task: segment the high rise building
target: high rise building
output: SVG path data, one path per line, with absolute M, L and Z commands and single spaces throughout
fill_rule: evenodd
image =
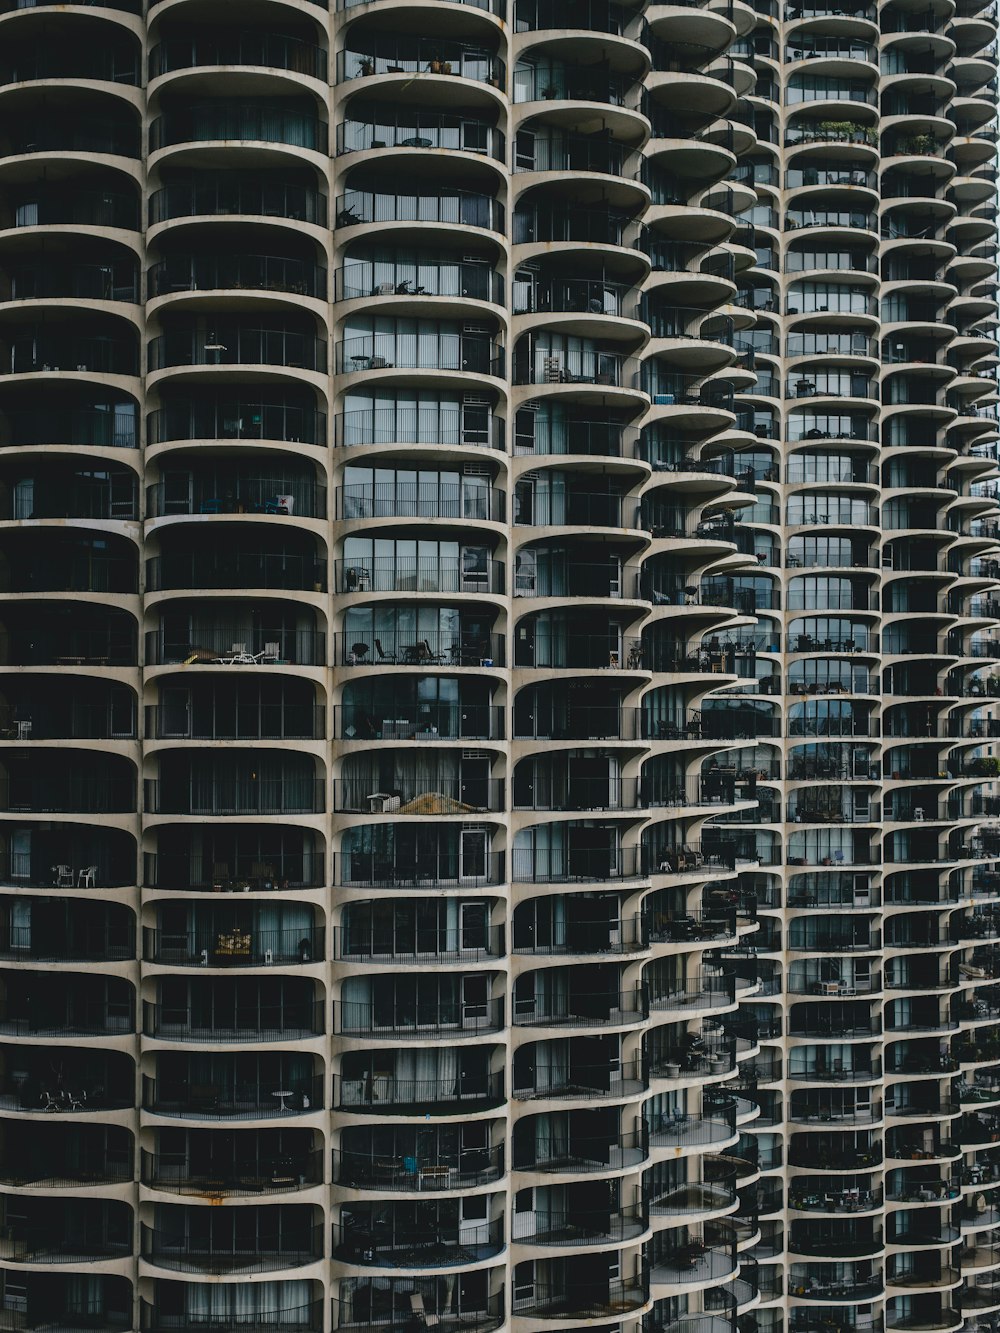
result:
M 56 5 L 0 1 L 0 1331 L 180 1333 L 473 1330 L 477 1333 L 996 1333 L 1000 1326 L 1000 841 L 993 741 L 1000 736 L 1000 530 L 997 523 L 996 11 L 993 0 L 736 0 L 620 5 L 609 0 L 369 0 L 332 9 L 304 0 L 102 0 Z

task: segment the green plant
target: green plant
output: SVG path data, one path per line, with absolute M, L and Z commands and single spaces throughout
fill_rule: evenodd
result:
M 991 756 L 981 756 L 974 758 L 970 766 L 975 776 L 988 777 L 996 777 L 1000 772 L 1000 760 Z

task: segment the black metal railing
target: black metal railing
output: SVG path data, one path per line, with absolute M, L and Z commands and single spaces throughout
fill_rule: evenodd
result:
M 245 927 L 213 928 L 207 926 L 181 933 L 148 927 L 143 929 L 143 956 L 145 961 L 172 966 L 238 967 L 306 964 L 324 961 L 325 932 L 323 926 L 259 929 L 249 924 Z
M 192 1007 L 149 1001 L 143 1002 L 143 1031 L 145 1035 L 172 1042 L 238 1043 L 277 1040 L 306 1039 L 324 1034 L 324 1007 L 322 1001 L 287 1001 L 282 1004 L 253 1004 L 245 1012 L 235 1005 L 227 1012 L 220 1004 L 212 1014 L 202 1014 Z
M 200 1119 L 260 1119 L 310 1114 L 325 1107 L 325 1080 L 321 1077 L 303 1079 L 276 1073 L 273 1079 L 261 1084 L 241 1080 L 221 1079 L 217 1082 L 207 1077 L 202 1083 L 189 1078 L 174 1081 L 143 1076 L 142 1106 L 146 1110 L 162 1115 Z M 274 1091 L 275 1083 L 284 1091 Z
M 324 1229 L 322 1225 L 283 1228 L 282 1234 L 269 1235 L 262 1231 L 253 1247 L 238 1246 L 234 1243 L 226 1244 L 220 1236 L 218 1243 L 209 1244 L 143 1224 L 141 1228 L 141 1252 L 144 1259 L 157 1267 L 177 1271 L 214 1274 L 267 1272 L 303 1267 L 322 1260 L 324 1251 Z
M 254 775 L 248 770 L 242 780 L 215 782 L 207 779 L 192 783 L 146 779 L 144 783 L 144 806 L 147 813 L 218 816 L 223 815 L 279 815 L 296 813 L 317 814 L 325 810 L 325 784 L 323 780 L 290 774 L 287 778 L 264 778 Z

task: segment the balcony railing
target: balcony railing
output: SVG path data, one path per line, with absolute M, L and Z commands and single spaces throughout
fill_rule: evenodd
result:
M 503 205 L 489 194 L 443 188 L 440 192 L 421 194 L 350 190 L 336 200 L 336 226 L 341 227 L 380 222 L 444 223 L 496 231 L 503 231 L 505 213 Z
M 194 708 L 183 707 L 180 712 L 174 708 L 152 705 L 145 707 L 145 735 L 147 739 L 246 740 L 263 739 L 301 739 L 322 740 L 326 735 L 324 706 L 289 703 L 263 704 L 252 710 L 236 709 L 224 715 L 210 706 L 202 713 L 195 702 Z M 0 710 L 0 733 L 2 733 L 2 710 Z M 98 718 L 103 714 L 108 710 L 98 710 Z M 32 737 L 36 735 L 32 721 Z
M 560 1285 L 535 1280 L 523 1288 L 515 1286 L 511 1311 L 516 1317 L 549 1320 L 586 1320 L 613 1319 L 624 1313 L 641 1308 L 649 1298 L 648 1274 L 642 1273 L 630 1279 L 606 1279 L 602 1282 L 595 1278 L 593 1282 L 580 1281 L 571 1285 Z
M 383 707 L 352 704 L 335 707 L 333 729 L 335 738 L 354 741 L 385 740 L 410 740 L 431 741 L 460 739 L 503 740 L 505 735 L 505 711 L 502 707 L 459 702 L 455 703 L 393 703 Z M 326 734 L 321 729 L 317 738 Z M 387 712 L 393 716 L 379 716 Z
M 243 589 L 258 588 L 315 591 L 326 590 L 326 564 L 316 556 L 288 550 L 275 552 L 220 549 L 205 551 L 178 551 L 146 559 L 146 591 L 171 589 Z
M 541 883 L 601 882 L 641 876 L 644 872 L 638 847 L 615 847 L 607 844 L 575 847 L 571 844 L 567 849 L 542 849 L 514 848 L 511 852 L 511 877 L 514 882 Z
M 333 779 L 333 810 L 337 812 L 427 816 L 460 814 L 478 811 L 501 811 L 504 807 L 504 783 L 502 779 L 465 780 L 459 777 L 419 779 L 398 772 L 390 782 L 382 782 L 387 791 L 368 792 L 373 783 L 372 777 Z
M 439 113 L 428 110 L 422 113 L 396 114 L 387 109 L 370 112 L 370 118 L 347 118 L 337 126 L 336 151 L 338 155 L 391 148 L 440 149 L 469 152 L 499 160 L 503 159 L 505 148 L 505 135 L 479 117 Z
M 375 963 L 410 963 L 473 962 L 502 957 L 504 953 L 504 928 L 500 926 L 486 926 L 476 935 L 453 928 L 442 930 L 398 923 L 394 931 L 371 919 L 355 921 L 352 914 L 346 925 L 333 929 L 333 956 L 341 961 Z
M 22 374 L 59 371 L 77 371 L 133 377 L 139 373 L 137 344 L 132 339 L 107 335 L 65 335 L 38 330 L 26 335 L 17 335 L 11 340 L 3 374 Z
M 327 72 L 327 60 L 325 50 L 303 39 L 278 34 L 246 31 L 220 36 L 216 34 L 172 38 L 154 45 L 149 54 L 149 79 L 174 71 L 203 66 L 254 66 L 285 70 L 325 81 Z
M 391 1333 L 411 1333 L 414 1318 L 412 1299 L 419 1294 L 426 1316 L 439 1317 L 444 1325 L 453 1319 L 464 1333 L 492 1333 L 504 1324 L 504 1292 L 490 1296 L 459 1292 L 457 1309 L 452 1294 L 442 1298 L 440 1285 L 436 1279 L 398 1279 L 379 1279 L 379 1296 L 360 1301 L 356 1290 L 348 1299 L 333 1299 L 333 1328 L 341 1333 L 367 1333 L 371 1330 L 387 1330 Z M 458 0 L 485 9 L 501 0 Z M 382 1293 L 386 1293 L 386 1307 L 381 1307 Z M 346 7 L 360 0 L 345 0 Z
M 452 1005 L 435 1002 L 406 1011 L 400 1009 L 391 1015 L 385 1015 L 380 1007 L 360 1001 L 339 1001 L 334 1003 L 334 1032 L 347 1036 L 359 1035 L 377 1038 L 413 1038 L 417 1040 L 442 1036 L 452 1037 L 502 1031 L 505 1025 L 503 997 L 474 1003 L 466 1001 Z
M 609 1027 L 634 1024 L 649 1016 L 649 999 L 643 988 L 628 991 L 596 993 L 548 997 L 531 994 L 521 998 L 515 993 L 513 1005 L 513 1023 L 517 1026 L 566 1026 L 576 1028 Z
M 370 1228 L 357 1224 L 350 1226 L 334 1223 L 332 1227 L 333 1257 L 358 1265 L 397 1268 L 445 1268 L 467 1265 L 470 1261 L 492 1257 L 501 1253 L 504 1247 L 504 1227 L 502 1218 L 479 1225 L 446 1221 L 443 1215 L 423 1226 L 396 1219 L 391 1213 L 381 1226 Z
M 251 815 L 317 814 L 325 810 L 325 780 L 290 775 L 286 778 L 257 778 L 248 771 L 243 778 L 233 782 L 206 780 L 195 781 L 146 779 L 144 783 L 144 800 L 146 813 L 218 816 Z
M 313 482 L 308 475 L 251 477 L 237 472 L 211 476 L 180 472 L 173 474 L 171 482 L 163 482 L 147 487 L 147 518 L 184 514 L 263 514 L 274 517 L 326 517 L 326 487 Z
M 245 927 L 221 928 L 202 927 L 183 933 L 146 927 L 143 931 L 143 956 L 145 961 L 172 966 L 236 967 L 304 965 L 323 961 L 325 933 L 323 926 L 259 929 L 249 925 Z
M 519 1074 L 515 1068 L 513 1097 L 521 1101 L 543 1098 L 589 1101 L 633 1096 L 642 1093 L 649 1084 L 641 1059 L 632 1059 L 613 1063 L 606 1061 L 600 1065 L 579 1064 L 571 1060 L 569 1069 L 560 1066 L 538 1065 Z
M 152 1189 L 191 1194 L 236 1197 L 292 1192 L 323 1183 L 324 1157 L 321 1151 L 298 1155 L 279 1153 L 264 1159 L 250 1155 L 246 1160 L 212 1160 L 203 1168 L 178 1161 L 173 1157 L 144 1150 L 141 1155 L 141 1181 Z
M 140 154 L 140 136 L 129 115 L 120 113 L 115 117 L 89 109 L 86 116 L 64 116 L 53 122 L 32 115 L 14 119 L 8 125 L 8 147 L 0 152 L 0 156 L 53 152 L 58 153 L 87 153 L 138 158 Z
M 428 331 L 417 342 L 407 334 L 379 333 L 360 335 L 343 340 L 335 345 L 335 370 L 337 374 L 390 369 L 436 371 L 454 371 L 499 376 L 504 374 L 504 349 L 488 336 L 443 331 L 435 333 Z
M 397 592 L 503 594 L 506 568 L 503 562 L 489 558 L 475 563 L 466 558 L 440 555 L 423 559 L 394 556 L 359 557 L 334 562 L 335 590 L 342 593 Z
M 145 642 L 146 665 L 193 664 L 262 665 L 294 665 L 317 666 L 326 665 L 326 637 L 324 633 L 306 629 L 258 628 L 251 627 L 248 621 L 234 625 L 218 624 L 201 629 L 191 629 L 181 638 L 174 638 L 174 632 L 164 629 L 147 631 Z
M 503 278 L 486 263 L 446 262 L 387 258 L 361 261 L 347 260 L 337 275 L 336 300 L 344 300 L 394 295 L 409 297 L 419 295 L 438 296 L 456 299 L 485 301 L 499 304 L 503 302 Z
M 505 1171 L 504 1145 L 491 1148 L 451 1150 L 440 1148 L 425 1156 L 390 1156 L 374 1151 L 366 1152 L 333 1150 L 333 1182 L 349 1188 L 382 1191 L 411 1191 L 460 1190 L 491 1183 L 500 1179 Z
M 16 301 L 61 298 L 113 301 L 136 303 L 139 298 L 138 268 L 133 261 L 111 260 L 106 263 L 54 263 L 47 265 L 17 265 L 7 268 L 9 287 L 3 298 Z
M 140 1326 L 144 1333 L 221 1333 L 221 1330 L 244 1330 L 248 1333 L 322 1333 L 323 1325 L 324 1302 L 319 1300 L 300 1306 L 267 1312 L 236 1310 L 233 1302 L 225 1313 L 208 1319 L 200 1312 L 188 1313 L 164 1312 L 143 1298 L 140 1302 Z
M 235 253 L 228 255 L 176 255 L 151 266 L 146 275 L 149 297 L 168 296 L 177 292 L 231 289 L 246 289 L 283 292 L 324 300 L 327 294 L 326 269 L 310 261 L 279 256 Z
M 503 667 L 505 660 L 505 635 L 489 634 L 483 637 L 463 636 L 460 631 L 430 631 L 417 638 L 418 630 L 384 632 L 356 631 L 334 635 L 334 660 L 341 665 L 373 668 L 382 665 L 471 667 L 490 666 Z
M 273 365 L 324 373 L 327 367 L 327 346 L 325 341 L 305 333 L 290 330 L 246 327 L 222 329 L 220 334 L 208 334 L 195 329 L 175 329 L 151 339 L 148 346 L 148 371 L 153 372 L 175 366 L 204 366 L 237 364 L 258 365 Z
M 287 218 L 322 227 L 327 223 L 327 201 L 325 196 L 305 185 L 225 172 L 220 174 L 204 173 L 191 180 L 168 184 L 151 194 L 149 202 L 149 226 L 178 217 L 232 215 Z
M 143 1032 L 147 1036 L 170 1042 L 199 1043 L 251 1043 L 271 1041 L 306 1040 L 324 1033 L 324 1007 L 321 1001 L 287 1001 L 283 1004 L 253 1004 L 244 1012 L 234 1004 L 228 1013 L 217 999 L 215 1013 L 207 1015 L 188 1007 L 149 1001 L 143 1002 Z
M 325 1078 L 319 1077 L 302 1080 L 278 1074 L 264 1085 L 241 1080 L 212 1082 L 211 1078 L 201 1083 L 186 1079 L 175 1082 L 144 1076 L 142 1105 L 145 1110 L 171 1117 L 213 1120 L 217 1119 L 248 1120 L 307 1115 L 325 1107 Z M 273 1087 L 275 1083 L 291 1090 L 276 1094 Z
M 502 86 L 505 68 L 503 61 L 484 48 L 436 37 L 423 38 L 403 35 L 380 34 L 368 40 L 366 50 L 347 49 L 339 53 L 337 61 L 337 82 L 376 75 L 432 73 Z
M 174 1232 L 166 1232 L 143 1224 L 141 1228 L 141 1252 L 144 1259 L 157 1267 L 176 1271 L 222 1275 L 277 1271 L 303 1267 L 322 1260 L 324 1250 L 324 1226 L 294 1228 L 289 1225 L 280 1236 L 260 1232 L 253 1248 L 227 1244 L 220 1238 L 217 1243 L 206 1244 Z
M 0 1017 L 0 1035 L 20 1036 L 87 1036 L 98 1035 L 120 1037 L 134 1032 L 134 1019 L 126 1013 L 111 1012 L 104 1004 L 76 999 L 70 993 L 63 1016 L 41 1012 L 19 1015 L 5 1014 Z
M 457 1110 L 500 1104 L 504 1098 L 504 1076 L 502 1071 L 491 1073 L 458 1073 L 450 1078 L 414 1080 L 397 1078 L 390 1075 L 368 1075 L 355 1078 L 334 1076 L 334 1106 L 341 1111 L 387 1112 L 391 1114 L 404 1113 L 413 1108 L 436 1107 L 440 1114 L 455 1114 Z
M 441 844 L 417 863 L 395 863 L 391 853 L 349 851 L 340 858 L 338 885 L 349 888 L 411 888 L 426 889 L 432 885 L 439 886 L 442 882 L 466 888 L 502 884 L 504 877 L 504 852 L 485 852 L 473 858 L 462 856 L 449 845 Z
M 222 141 L 248 141 L 284 144 L 299 151 L 306 150 L 326 154 L 328 145 L 328 127 L 314 115 L 297 109 L 283 109 L 279 104 L 217 101 L 191 104 L 182 109 L 172 110 L 152 120 L 149 129 L 149 149 L 152 153 L 169 146 L 187 142 Z
M 195 439 L 220 440 L 264 439 L 323 446 L 326 442 L 326 415 L 311 408 L 290 402 L 263 402 L 246 399 L 219 397 L 213 400 L 173 399 L 166 407 L 154 410 L 147 416 L 147 439 L 151 446 L 169 441 Z
M 133 813 L 136 807 L 135 783 L 132 779 L 107 777 L 96 773 L 89 776 L 72 774 L 64 772 L 12 774 L 0 778 L 0 810 L 11 812 L 41 813 L 45 812 L 102 813 Z

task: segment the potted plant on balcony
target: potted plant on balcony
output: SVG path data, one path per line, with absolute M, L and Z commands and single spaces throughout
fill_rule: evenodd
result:
M 375 74 L 375 61 L 373 57 L 364 56 L 359 61 L 359 71 L 362 76 L 369 76 Z

